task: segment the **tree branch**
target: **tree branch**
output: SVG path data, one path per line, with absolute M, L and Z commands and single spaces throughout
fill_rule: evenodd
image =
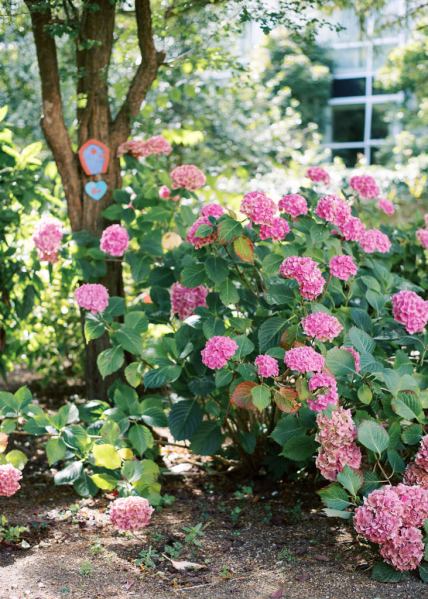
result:
M 135 10 L 137 25 L 138 40 L 141 56 L 141 62 L 130 84 L 127 95 L 121 107 L 118 112 L 113 124 L 111 137 L 112 145 L 114 149 L 129 136 L 132 119 L 138 114 L 141 104 L 157 75 L 158 68 L 163 62 L 165 55 L 161 52 L 157 52 L 155 47 L 152 26 L 152 20 L 150 0 L 135 0 Z
M 72 230 L 79 230 L 82 215 L 81 192 L 77 159 L 73 152 L 69 135 L 65 123 L 63 113 L 56 44 L 54 39 L 49 33 L 47 29 L 51 22 L 51 12 L 49 8 L 38 8 L 36 0 L 25 0 L 27 6 L 30 13 L 41 81 L 42 99 L 42 109 L 41 126 L 58 168 L 61 177 L 66 198 Z

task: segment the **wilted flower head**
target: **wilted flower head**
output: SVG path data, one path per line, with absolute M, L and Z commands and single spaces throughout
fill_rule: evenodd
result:
M 123 498 L 119 498 L 113 501 L 110 506 L 110 519 L 113 525 L 118 529 L 124 531 L 131 531 L 138 530 L 145 527 L 149 524 L 154 509 L 150 505 L 146 498 L 135 496 Z
M 102 312 L 107 308 L 109 301 L 109 294 L 107 288 L 101 284 L 91 284 L 87 283 L 80 286 L 75 292 L 75 298 L 78 305 L 94 314 Z

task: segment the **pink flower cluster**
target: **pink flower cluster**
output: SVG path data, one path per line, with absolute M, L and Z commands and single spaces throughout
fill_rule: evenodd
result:
M 113 501 L 110 506 L 110 519 L 112 524 L 118 529 L 122 531 L 131 531 L 138 530 L 147 526 L 150 522 L 154 510 L 150 505 L 146 498 L 135 496 L 123 498 L 119 498 Z
M 358 240 L 360 246 L 364 252 L 369 253 L 378 252 L 382 253 L 386 253 L 390 250 L 391 242 L 387 235 L 376 229 L 370 229 L 364 231 L 360 236 Z
M 427 490 L 428 490 L 428 435 L 425 435 L 422 439 L 414 461 L 407 466 L 404 476 L 404 482 L 409 485 L 418 485 Z
M 318 412 L 325 410 L 330 404 L 337 405 L 339 398 L 337 390 L 337 384 L 335 378 L 331 375 L 325 372 L 321 372 L 313 375 L 310 379 L 308 385 L 309 390 L 314 393 L 320 389 L 326 390 L 322 393 L 317 393 L 314 398 L 308 400 L 308 405 L 311 410 Z
M 343 226 L 351 217 L 351 208 L 344 200 L 334 195 L 327 195 L 320 198 L 315 210 L 315 214 L 324 220 L 339 227 Z
M 172 151 L 172 147 L 168 141 L 162 136 L 158 135 L 159 136 L 154 136 L 146 140 L 139 139 L 129 140 L 119 145 L 118 152 L 118 156 L 121 156 L 125 154 L 129 154 L 134 157 L 139 158 L 147 157 L 151 155 L 169 155 Z
M 387 199 L 385 198 L 381 198 L 378 202 L 377 206 L 378 206 L 379 210 L 383 211 L 386 215 L 393 215 L 395 212 L 395 207 L 393 203 Z
M 224 211 L 223 207 L 219 204 L 215 203 L 211 203 L 204 206 L 201 210 L 201 216 L 207 217 L 211 216 L 217 219 L 221 217 L 224 213 Z
M 362 175 L 360 176 L 355 176 L 351 177 L 349 183 L 352 189 L 356 191 L 362 199 L 374 199 L 378 197 L 380 192 L 379 188 L 374 178 L 368 175 Z
M 303 319 L 301 323 L 304 331 L 307 336 L 316 338 L 321 341 L 331 341 L 340 334 L 343 329 L 343 327 L 337 318 L 324 312 L 315 312 L 310 314 Z
M 346 351 L 352 355 L 354 359 L 354 364 L 355 364 L 354 368 L 357 373 L 361 370 L 361 360 L 359 352 L 354 349 L 355 348 L 343 346 L 339 349 Z
M 270 239 L 279 241 L 284 239 L 290 231 L 290 226 L 285 219 L 278 217 L 273 219 L 271 224 L 267 225 L 260 225 L 260 239 L 265 240 Z
M 22 474 L 20 470 L 16 468 L 11 464 L 4 464 L 0 466 L 0 496 L 4 496 L 9 497 L 15 494 L 20 488 L 19 482 L 22 478 Z
M 285 353 L 284 362 L 289 369 L 302 373 L 313 372 L 319 372 L 323 370 L 325 365 L 325 361 L 324 357 L 309 346 L 301 346 L 290 349 Z
M 285 259 L 280 266 L 280 274 L 285 278 L 291 278 L 297 281 L 301 295 L 306 299 L 313 300 L 321 294 L 324 288 L 325 281 L 319 268 L 316 262 L 309 257 L 304 257 L 292 256 Z
M 75 290 L 75 298 L 78 305 L 94 314 L 102 312 L 107 308 L 109 301 L 109 294 L 107 288 L 101 284 L 91 284 L 87 283 L 82 285 Z
M 205 206 L 201 209 L 201 214 L 188 230 L 186 238 L 188 242 L 192 244 L 197 250 L 204 246 L 214 243 L 218 237 L 217 231 L 213 229 L 211 233 L 203 237 L 197 235 L 198 228 L 202 225 L 206 225 L 213 228 L 213 224 L 209 217 L 212 217 L 216 219 L 220 218 L 224 213 L 224 209 L 218 204 L 213 203 Z
M 263 192 L 259 191 L 256 191 L 245 194 L 240 207 L 240 211 L 248 217 L 254 224 L 265 225 L 271 225 L 277 211 L 277 207 L 274 201 Z
M 123 256 L 127 249 L 129 244 L 129 236 L 127 230 L 119 224 L 112 224 L 103 231 L 100 242 L 100 249 L 104 252 L 112 256 L 119 257 Z
M 206 184 L 206 178 L 203 172 L 194 165 L 190 164 L 184 164 L 173 169 L 170 174 L 172 182 L 173 189 L 183 188 L 193 192 Z
M 223 368 L 236 352 L 238 348 L 237 343 L 231 338 L 223 336 L 214 336 L 207 341 L 204 349 L 201 351 L 202 361 L 204 365 L 211 369 L 219 369 Z
M 423 331 L 428 322 L 428 301 L 426 301 L 413 291 L 403 290 L 392 296 L 392 300 L 393 316 L 395 320 L 404 326 L 409 334 L 419 333 Z
M 299 194 L 287 194 L 281 198 L 278 204 L 279 210 L 284 212 L 289 215 L 294 219 L 301 215 L 306 215 L 308 212 L 308 206 L 305 198 Z
M 327 185 L 328 185 L 330 181 L 330 177 L 326 170 L 321 167 L 311 167 L 306 170 L 306 175 L 311 181 L 316 182 L 322 182 Z
M 331 275 L 340 279 L 346 281 L 350 278 L 356 275 L 358 269 L 352 257 L 347 255 L 338 255 L 334 256 L 330 259 L 329 266 Z
M 279 376 L 279 366 L 278 361 L 274 358 L 268 355 L 258 355 L 255 360 L 255 364 L 257 368 L 257 372 L 259 376 L 264 378 L 275 377 Z
M 58 258 L 58 252 L 61 246 L 62 239 L 64 234 L 61 223 L 54 219 L 50 218 L 44 218 L 38 225 L 33 237 L 34 243 L 37 249 L 38 256 L 40 260 L 52 263 L 56 262 Z
M 405 484 L 400 484 L 396 486 L 386 486 L 374 491 L 364 499 L 364 504 L 355 510 L 354 524 L 355 530 L 370 541 L 381 545 L 380 554 L 384 559 L 398 570 L 403 571 L 416 569 L 423 558 L 424 548 L 422 533 L 420 529 L 428 515 L 428 490 L 418 486 L 409 486 Z
M 193 314 L 196 308 L 201 306 L 206 307 L 206 298 L 209 291 L 205 286 L 201 285 L 194 288 L 188 288 L 184 286 L 179 282 L 175 282 L 172 286 L 170 292 L 172 310 L 173 314 L 177 314 L 180 319 L 183 320 L 187 318 Z
M 352 418 L 351 410 L 338 406 L 330 415 L 322 414 L 317 414 L 317 421 L 318 431 L 316 437 L 317 442 L 322 446 L 319 449 L 316 464 L 322 475 L 328 480 L 334 481 L 346 465 L 357 470 L 361 464 L 361 452 L 355 441 L 357 434 L 357 430 Z
M 416 236 L 419 242 L 424 249 L 428 249 L 428 228 L 421 228 L 416 231 Z
M 340 233 L 346 241 L 359 241 L 359 240 L 365 231 L 365 226 L 363 222 L 357 217 L 351 216 L 344 224 L 339 227 Z
M 162 185 L 159 189 L 159 197 L 162 199 L 169 199 L 173 201 L 179 201 L 181 196 L 177 195 L 171 196 L 171 191 L 168 186 L 164 185 Z

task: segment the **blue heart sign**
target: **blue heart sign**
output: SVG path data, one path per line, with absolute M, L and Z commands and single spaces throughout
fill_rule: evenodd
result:
M 94 200 L 101 200 L 107 191 L 107 185 L 105 181 L 102 180 L 98 181 L 91 181 L 85 184 L 85 190 L 86 194 Z
M 110 150 L 105 144 L 95 139 L 91 139 L 84 143 L 79 150 L 79 158 L 84 172 L 88 175 L 95 175 L 107 172 L 110 155 Z

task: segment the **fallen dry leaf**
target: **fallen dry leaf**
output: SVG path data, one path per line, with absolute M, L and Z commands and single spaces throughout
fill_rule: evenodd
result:
M 198 570 L 203 569 L 207 567 L 205 564 L 201 564 L 184 560 L 175 560 L 171 559 L 167 556 L 164 554 L 162 554 L 167 560 L 171 562 L 172 566 L 177 570 L 180 571 L 191 570 L 189 569 Z

